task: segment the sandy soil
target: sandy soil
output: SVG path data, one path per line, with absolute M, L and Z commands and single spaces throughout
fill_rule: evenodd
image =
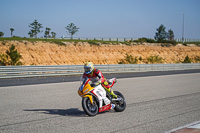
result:
M 140 61 L 137 63 L 141 64 L 145 63 L 145 59 L 150 56 L 158 56 L 163 58 L 164 63 L 177 63 L 183 61 L 187 54 L 191 58 L 200 57 L 200 47 L 195 47 L 183 46 L 179 44 L 178 46 L 166 47 L 157 46 L 139 45 L 128 46 L 126 45 L 111 45 L 105 44 L 98 46 L 80 42 L 78 43 L 69 43 L 68 41 L 66 46 L 60 46 L 56 44 L 44 42 L 31 42 L 19 41 L 21 42 L 15 41 L 7 41 L 6 44 L 0 41 L 0 54 L 4 53 L 13 43 L 15 45 L 17 50 L 22 54 L 21 62 L 25 65 L 62 65 L 83 64 L 87 61 L 91 61 L 95 64 L 118 64 L 121 60 L 125 58 L 126 54 L 132 55 L 132 56 L 144 59 L 144 61 Z

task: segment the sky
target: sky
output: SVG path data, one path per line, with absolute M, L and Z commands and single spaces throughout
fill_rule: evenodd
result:
M 68 24 L 73 23 L 80 29 L 73 37 L 82 37 L 86 38 L 88 37 L 95 38 L 93 37 L 106 38 L 139 38 L 143 37 L 150 38 L 154 38 L 156 30 L 162 23 L 166 27 L 166 31 L 172 29 L 176 38 L 182 38 L 183 16 L 184 13 L 184 38 L 193 39 L 200 39 L 200 0 L 0 0 L 0 31 L 4 33 L 4 37 L 11 37 L 10 28 L 14 28 L 13 35 L 23 37 L 28 37 L 28 33 L 30 30 L 29 24 L 36 20 L 43 25 L 43 32 L 38 34 L 38 37 L 44 36 L 45 27 L 51 28 L 51 32 L 56 32 L 56 37 L 60 37 L 63 35 L 66 37 L 70 37 L 65 28 Z

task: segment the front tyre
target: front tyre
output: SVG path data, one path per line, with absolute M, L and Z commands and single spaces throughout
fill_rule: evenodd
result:
M 126 106 L 126 102 L 124 97 L 120 92 L 116 91 L 114 91 L 114 94 L 117 95 L 118 98 L 121 98 L 121 100 L 116 102 L 115 105 L 115 106 L 114 110 L 118 112 L 121 112 L 125 110 Z
M 82 107 L 86 114 L 90 116 L 94 116 L 98 113 L 99 109 L 97 105 L 97 102 L 94 100 L 93 104 L 91 104 L 90 99 L 87 97 L 83 97 L 82 102 Z

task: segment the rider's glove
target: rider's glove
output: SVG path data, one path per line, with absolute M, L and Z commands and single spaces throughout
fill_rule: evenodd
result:
M 95 84 L 95 86 L 99 86 L 97 85 L 101 84 L 101 82 L 97 82 L 93 84 Z

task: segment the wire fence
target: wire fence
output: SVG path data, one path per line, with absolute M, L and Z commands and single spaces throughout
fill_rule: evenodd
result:
M 83 69 L 83 65 L 53 65 L 49 66 L 0 66 L 0 79 L 10 78 L 31 77 L 51 76 L 56 76 L 75 75 L 80 75 L 84 72 Z M 104 73 L 122 73 L 137 72 L 156 71 L 162 71 L 181 70 L 196 69 L 200 69 L 200 63 L 189 63 L 187 64 L 127 64 L 107 65 L 95 65 L 95 67 L 99 69 Z

